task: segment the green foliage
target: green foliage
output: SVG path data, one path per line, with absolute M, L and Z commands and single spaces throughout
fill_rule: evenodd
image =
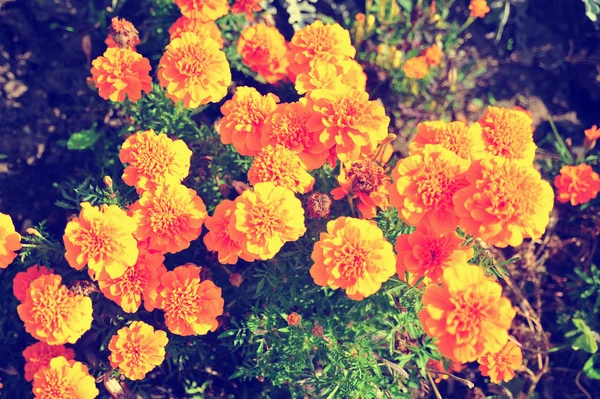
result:
M 597 20 L 597 17 L 600 13 L 600 1 L 596 0 L 583 0 L 585 7 L 586 11 L 586 15 L 590 20 L 595 21 Z
M 565 335 L 566 338 L 573 338 L 571 346 L 576 350 L 580 349 L 592 354 L 596 353 L 598 350 L 598 346 L 597 339 L 599 338 L 598 333 L 592 331 L 588 325 L 581 319 L 575 318 L 572 320 L 577 330 L 568 331 Z
M 66 145 L 69 150 L 85 150 L 91 148 L 102 136 L 101 132 L 96 131 L 96 123 L 91 129 L 83 130 L 79 132 L 73 133 L 67 141 Z

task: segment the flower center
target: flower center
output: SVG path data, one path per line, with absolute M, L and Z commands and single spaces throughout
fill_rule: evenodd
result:
M 341 277 L 348 280 L 355 280 L 363 276 L 369 267 L 370 263 L 369 256 L 369 250 L 350 243 L 345 243 L 341 248 L 336 255 L 337 259 L 336 259 Z
M 165 304 L 165 313 L 170 317 L 186 321 L 187 322 L 191 321 L 198 305 L 199 299 L 197 294 L 198 284 L 193 282 L 185 286 L 178 287 L 172 290 Z
M 60 378 L 57 371 L 50 369 L 46 372 L 44 384 L 41 388 L 39 399 L 73 399 L 77 398 L 76 392 L 74 392 L 73 387 L 67 383 L 64 379 Z
M 449 313 L 447 321 L 447 328 L 449 333 L 456 335 L 458 344 L 470 343 L 474 337 L 478 336 L 480 332 L 482 320 L 488 318 L 489 310 L 486 303 L 482 301 L 481 295 L 475 292 L 473 287 L 468 287 L 462 294 L 449 299 L 454 305 L 456 309 Z
M 174 198 L 156 198 L 155 201 L 154 207 L 149 210 L 149 216 L 150 224 L 154 232 L 163 232 L 167 231 L 174 234 L 178 232 L 182 221 L 180 220 L 181 210 L 174 202 Z
M 144 141 L 139 143 L 133 155 L 134 161 L 132 162 L 137 169 L 141 170 L 144 174 L 160 176 L 165 174 L 168 166 L 172 163 L 173 157 L 170 151 L 166 148 L 162 146 L 158 148 L 148 141 Z
M 452 204 L 452 197 L 456 191 L 466 185 L 465 179 L 458 179 L 455 177 L 460 175 L 460 171 L 459 167 L 445 163 L 438 165 L 428 162 L 416 173 L 416 185 L 418 195 L 421 199 L 424 205 L 430 208 L 435 208 L 439 209 Z
M 33 297 L 34 301 L 32 308 L 32 316 L 36 323 L 43 325 L 45 329 L 53 331 L 59 328 L 59 325 L 63 325 L 61 321 L 67 319 L 72 310 L 71 299 L 66 288 L 64 287 L 57 288 L 53 286 L 46 286 L 43 295 L 37 295 Z
M 347 174 L 348 177 L 351 181 L 351 192 L 357 194 L 361 193 L 368 196 L 373 192 L 378 190 L 383 184 L 385 174 L 382 168 L 371 160 L 360 161 L 354 162 Z
M 190 77 L 196 77 L 200 75 L 208 68 L 211 57 L 209 53 L 202 48 L 200 44 L 189 44 L 179 49 L 181 55 L 180 59 L 176 63 L 177 68 L 181 74 Z
M 112 253 L 115 249 L 116 244 L 106 230 L 104 225 L 102 229 L 98 227 L 100 226 L 92 225 L 90 229 L 82 232 L 81 236 L 83 251 L 81 252 L 88 253 L 90 257 L 103 256 L 105 254 Z

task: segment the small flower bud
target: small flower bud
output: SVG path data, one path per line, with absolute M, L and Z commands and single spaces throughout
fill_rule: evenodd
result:
M 240 287 L 243 281 L 243 277 L 238 273 L 233 273 L 229 275 L 229 280 L 230 284 L 236 287 Z
M 30 228 L 32 227 L 26 229 L 26 233 L 30 235 L 33 235 L 37 237 L 42 238 L 42 236 L 40 232 L 34 228 Z
M 329 217 L 332 200 L 328 195 L 323 193 L 315 192 L 308 198 L 307 203 L 307 207 L 308 213 L 310 218 L 325 218 Z
M 103 182 L 108 189 L 112 188 L 113 182 L 111 177 L 109 176 L 104 176 L 103 181 Z
M 287 320 L 289 326 L 298 326 L 300 323 L 302 319 L 302 318 L 298 313 L 294 312 L 293 312 L 288 315 Z
M 312 332 L 313 336 L 318 337 L 324 337 L 324 330 L 322 326 L 317 323 L 316 322 L 312 330 Z

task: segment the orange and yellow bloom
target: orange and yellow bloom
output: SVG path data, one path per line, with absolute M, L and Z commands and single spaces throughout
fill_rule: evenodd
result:
M 13 283 L 13 292 L 15 297 L 21 302 L 25 300 L 27 292 L 28 291 L 32 281 L 43 275 L 53 274 L 53 269 L 50 269 L 44 266 L 33 265 L 24 272 L 18 272 L 15 276 Z
M 490 9 L 488 5 L 486 0 L 471 0 L 469 7 L 470 12 L 470 16 L 473 18 L 481 18 L 485 17 L 486 14 L 490 12 Z
M 303 194 L 307 193 L 312 190 L 315 180 L 307 171 L 297 154 L 284 146 L 278 145 L 274 146 L 268 145 L 261 150 L 255 157 L 251 166 L 248 172 L 248 180 L 251 185 L 255 185 L 261 182 L 271 182 L 278 186 L 283 186 L 295 192 Z
M 318 89 L 337 90 L 341 88 L 342 82 L 338 67 L 325 61 L 317 60 L 310 63 L 310 71 L 299 74 L 296 78 L 295 83 L 295 88 L 299 94 L 304 94 Z
M 25 348 L 22 354 L 26 362 L 24 368 L 25 376 L 24 374 L 25 380 L 30 382 L 34 380 L 34 375 L 41 369 L 49 366 L 52 359 L 56 357 L 62 356 L 69 360 L 74 359 L 76 353 L 70 348 L 66 348 L 62 345 L 49 345 L 44 342 L 37 342 Z
M 170 41 L 172 41 L 176 38 L 181 37 L 182 33 L 187 32 L 193 33 L 202 41 L 206 38 L 212 38 L 219 46 L 222 49 L 224 45 L 222 34 L 217 24 L 213 21 L 206 21 L 204 22 L 197 19 L 192 19 L 182 16 L 177 19 L 169 29 L 168 32 L 170 36 Z
M 561 169 L 559 175 L 555 177 L 554 184 L 557 189 L 557 200 L 562 203 L 570 202 L 572 206 L 583 204 L 595 199 L 600 191 L 600 176 L 587 164 L 580 164 L 576 166 L 565 165 Z
M 41 368 L 35 375 L 33 381 L 33 389 L 34 399 L 95 399 L 99 394 L 94 377 L 90 375 L 87 366 L 82 363 L 72 360 L 68 360 L 62 356 L 51 359 L 48 367 Z
M 420 151 L 428 144 L 438 144 L 446 149 L 451 151 L 463 159 L 479 159 L 485 155 L 483 141 L 481 137 L 481 128 L 477 123 L 470 127 L 462 122 L 453 122 L 447 123 L 440 121 L 430 121 L 417 124 L 417 132 L 409 145 L 410 154 L 412 155 Z
M 174 0 L 174 2 L 179 8 L 182 14 L 186 17 L 203 21 L 214 21 L 228 13 L 229 9 L 229 5 L 227 0 Z
M 523 358 L 521 349 L 515 344 L 510 341 L 505 344 L 499 352 L 485 352 L 478 358 L 479 368 L 483 376 L 489 376 L 492 382 L 498 384 L 502 382 L 502 381 L 507 382 L 513 379 L 516 371 L 521 367 Z
M 440 65 L 443 57 L 443 52 L 441 48 L 436 44 L 433 45 L 425 49 L 423 56 L 428 64 L 431 66 L 436 66 Z
M 424 56 L 419 56 L 407 59 L 403 67 L 403 71 L 408 78 L 415 79 L 422 79 L 428 75 L 429 71 L 429 66 L 428 59 Z
M 287 55 L 287 44 L 282 34 L 273 26 L 269 26 L 263 23 L 255 24 L 245 28 L 241 33 L 237 46 L 238 53 L 242 56 L 242 60 L 245 65 L 265 79 L 269 83 L 273 84 L 281 80 L 285 79 L 288 64 Z
M 236 0 L 231 8 L 232 14 L 240 14 L 245 13 L 250 21 L 254 20 L 254 16 L 253 13 L 262 11 L 260 4 L 262 0 Z
M 252 262 L 252 257 L 249 258 L 245 256 L 239 243 L 232 238 L 229 230 L 229 226 L 231 218 L 235 209 L 235 205 L 234 201 L 228 200 L 222 200 L 216 207 L 213 216 L 208 217 L 205 222 L 205 226 L 209 231 L 203 238 L 205 245 L 208 250 L 217 252 L 218 260 L 221 264 L 236 264 L 239 257 Z
M 13 262 L 17 255 L 16 252 L 21 249 L 21 235 L 15 231 L 15 227 L 10 216 L 6 214 L 0 213 L 0 268 L 5 268 Z

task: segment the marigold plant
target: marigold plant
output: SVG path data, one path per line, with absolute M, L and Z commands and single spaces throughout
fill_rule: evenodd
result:
M 94 377 L 90 375 L 87 367 L 85 364 L 72 360 L 68 360 L 62 356 L 51 359 L 49 366 L 42 368 L 35 373 L 33 384 L 33 392 L 36 399 L 95 399 L 99 394 Z
M 43 275 L 49 275 L 54 273 L 54 270 L 45 266 L 33 265 L 24 272 L 18 272 L 13 280 L 13 292 L 15 297 L 21 302 L 25 301 L 26 296 L 32 281 Z
M 560 170 L 560 174 L 555 177 L 554 184 L 557 190 L 556 198 L 560 202 L 565 203 L 569 203 L 574 206 L 586 203 L 596 198 L 600 190 L 600 176 L 587 164 L 580 164 L 576 166 L 565 165 Z
M 29 382 L 33 381 L 35 374 L 41 369 L 49 366 L 50 362 L 53 358 L 61 356 L 69 360 L 75 359 L 75 353 L 73 349 L 64 347 L 63 345 L 49 345 L 44 342 L 37 342 L 28 346 L 22 353 L 22 355 L 25 360 L 24 373 L 25 380 Z
M 489 376 L 492 382 L 498 384 L 502 382 L 502 381 L 507 382 L 513 379 L 516 371 L 522 366 L 523 356 L 520 348 L 512 342 L 510 341 L 504 345 L 500 351 L 494 352 L 485 352 L 478 358 L 479 368 L 483 376 Z
M 2 213 L 0 213 L 0 268 L 4 269 L 10 265 L 17 256 L 16 251 L 20 250 L 22 246 L 21 243 L 21 235 L 15 231 L 14 225 L 10 216 Z
M 261 23 L 254 25 L 250 25 L 241 32 L 237 47 L 238 53 L 242 56 L 242 60 L 251 70 L 255 72 L 263 78 L 269 83 L 275 83 L 281 80 L 285 79 L 288 64 L 287 55 L 287 44 L 284 37 L 275 27 Z

